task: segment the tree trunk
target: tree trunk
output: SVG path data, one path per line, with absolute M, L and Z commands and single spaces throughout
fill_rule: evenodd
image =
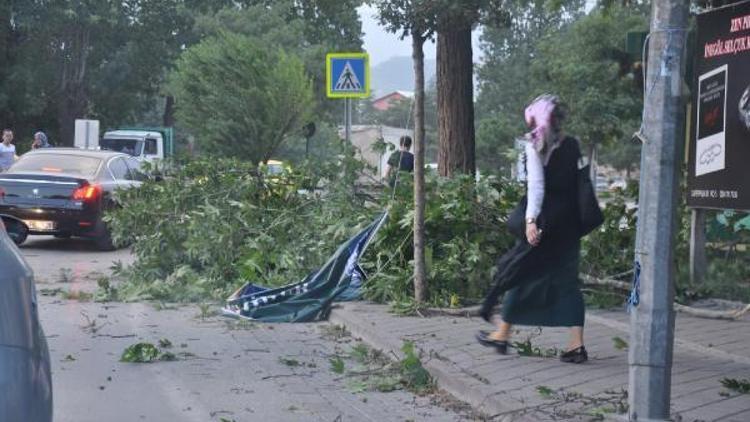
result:
M 162 121 L 164 127 L 173 127 L 175 123 L 175 109 L 174 104 L 175 100 L 173 95 L 167 95 L 165 98 L 165 106 L 163 116 L 163 123 Z
M 69 38 L 71 51 L 68 56 L 65 51 L 61 51 L 61 71 L 57 118 L 60 131 L 60 146 L 74 146 L 75 120 L 87 117 L 88 97 L 86 90 L 87 61 L 90 49 L 90 29 L 86 27 L 73 28 Z
M 424 303 L 427 298 L 427 289 L 425 264 L 425 226 L 424 222 L 425 214 L 425 181 L 424 177 L 425 137 L 425 94 L 423 45 L 425 40 L 421 33 L 412 33 L 414 71 L 415 75 L 414 136 L 414 204 L 415 209 L 413 235 L 414 257 L 414 285 L 415 299 L 417 303 Z
M 455 22 L 442 25 L 438 32 L 437 51 L 437 89 L 439 142 L 438 167 L 440 175 L 450 177 L 457 173 L 471 174 L 475 173 L 475 144 L 473 86 L 473 70 L 471 28 L 470 22 Z
M 6 80 L 11 62 L 12 35 L 13 35 L 11 24 L 11 0 L 0 0 L 0 60 L 2 63 L 0 66 L 0 87 L 5 87 Z M 0 109 L 0 118 L 4 125 L 11 125 L 12 122 L 10 110 L 5 106 Z

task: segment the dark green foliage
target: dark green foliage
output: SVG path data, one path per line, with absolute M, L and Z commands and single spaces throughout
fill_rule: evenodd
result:
M 312 88 L 301 61 L 297 58 L 282 51 L 269 49 L 252 38 L 230 33 L 222 33 L 215 37 L 207 39 L 183 53 L 170 79 L 170 89 L 177 101 L 177 117 L 199 140 L 202 149 L 210 154 L 245 159 L 255 163 L 269 160 L 291 132 L 299 130 L 307 120 L 312 102 Z
M 632 182 L 627 189 L 618 191 L 610 196 L 603 210 L 605 221 L 602 226 L 583 239 L 582 246 L 582 255 L 581 272 L 595 277 L 604 278 L 610 277 L 632 270 L 634 255 L 633 248 L 635 240 L 636 226 L 636 215 L 637 209 L 635 205 L 638 189 L 636 184 Z
M 132 267 L 121 270 L 128 280 L 120 288 L 121 296 L 126 299 L 142 298 L 203 301 L 208 298 L 223 299 L 244 280 L 266 285 L 275 286 L 299 280 L 310 271 L 322 264 L 340 243 L 369 223 L 377 211 L 366 209 L 360 192 L 354 188 L 354 175 L 361 165 L 346 153 L 339 161 L 303 166 L 282 175 L 270 177 L 261 173 L 253 165 L 236 161 L 212 159 L 190 162 L 162 183 L 148 182 L 139 189 L 119 193 L 124 206 L 107 217 L 111 222 L 114 238 L 120 242 L 132 242 L 137 261 Z M 325 186 L 325 192 L 308 190 L 313 186 Z
M 425 211 L 426 245 L 426 268 L 429 291 L 429 302 L 441 306 L 448 306 L 474 302 L 481 297 L 490 286 L 493 267 L 497 257 L 512 245 L 513 239 L 504 227 L 504 221 L 510 209 L 515 206 L 521 195 L 521 187 L 511 181 L 492 178 L 481 178 L 477 183 L 472 176 L 462 176 L 451 179 L 439 178 L 433 173 L 428 173 L 426 179 L 427 198 Z M 365 265 L 372 276 L 366 286 L 366 297 L 377 301 L 392 302 L 409 302 L 412 295 L 411 285 L 412 269 L 411 225 L 413 218 L 411 179 L 402 174 L 403 179 L 398 188 L 396 197 L 390 204 L 389 223 L 383 227 L 373 245 L 374 251 L 367 253 Z
M 127 125 L 154 125 L 173 120 L 164 98 L 171 94 L 164 86 L 165 78 L 182 52 L 222 29 L 255 37 L 271 50 L 277 47 L 302 56 L 307 73 L 314 81 L 318 109 L 328 113 L 335 103 L 324 100 L 324 71 L 323 52 L 338 50 L 360 50 L 362 43 L 361 23 L 356 12 L 361 0 L 240 0 L 137 0 L 57 1 L 26 0 L 0 2 L 0 122 L 17 130 L 16 140 L 20 153 L 29 148 L 33 131 L 46 130 L 55 145 L 72 145 L 74 119 L 83 117 L 101 119 L 103 129 Z
M 545 92 L 557 93 L 567 104 L 570 115 L 565 129 L 588 145 L 600 145 L 602 161 L 622 170 L 637 168 L 639 145 L 630 142 L 631 135 L 638 129 L 642 104 L 642 87 L 640 67 L 625 51 L 625 34 L 630 31 L 647 29 L 647 9 L 636 4 L 629 7 L 614 5 L 596 8 L 587 15 L 583 14 L 583 1 L 563 0 L 552 3 L 545 0 L 506 2 L 505 6 L 509 13 L 509 26 L 489 27 L 483 36 L 486 63 L 478 70 L 481 88 L 478 104 L 478 127 L 477 148 L 480 167 L 496 169 L 510 165 L 498 151 L 512 146 L 512 140 L 526 132 L 523 119 L 523 108 L 536 96 Z

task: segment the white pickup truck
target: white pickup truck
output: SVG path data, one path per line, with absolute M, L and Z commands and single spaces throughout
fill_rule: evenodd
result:
M 99 147 L 104 150 L 109 150 L 121 152 L 131 155 L 140 161 L 154 162 L 174 155 L 174 148 L 172 128 L 128 128 L 105 132 L 99 143 Z

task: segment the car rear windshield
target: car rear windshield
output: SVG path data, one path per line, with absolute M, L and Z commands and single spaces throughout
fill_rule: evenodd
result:
M 85 177 L 93 177 L 101 164 L 101 158 L 62 154 L 31 154 L 22 156 L 9 170 L 8 173 L 38 172 L 54 174 L 62 173 Z

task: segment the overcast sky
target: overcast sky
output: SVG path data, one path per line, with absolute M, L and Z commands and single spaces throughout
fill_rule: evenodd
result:
M 362 21 L 364 34 L 364 48 L 370 55 L 371 64 L 376 65 L 389 59 L 394 56 L 411 56 L 411 44 L 409 39 L 399 40 L 398 35 L 387 32 L 384 28 L 379 25 L 378 21 L 375 17 L 376 10 L 370 6 L 361 6 L 358 10 Z M 479 40 L 481 33 L 480 31 L 474 31 L 473 38 L 473 54 L 475 62 L 480 62 L 482 57 Z M 429 41 L 425 46 L 425 57 L 428 59 L 435 59 L 435 44 Z M 591 10 L 597 0 L 586 0 L 586 6 L 587 10 Z
M 362 20 L 364 36 L 364 48 L 370 55 L 371 64 L 376 65 L 389 59 L 395 56 L 411 56 L 411 44 L 410 39 L 399 40 L 398 35 L 387 32 L 384 28 L 380 26 L 375 15 L 375 9 L 369 6 L 362 6 L 358 9 Z M 474 61 L 477 62 L 481 57 L 481 52 L 479 48 L 479 32 L 475 30 L 473 46 L 474 54 Z M 425 58 L 430 59 L 435 59 L 435 43 L 429 42 L 424 46 Z

